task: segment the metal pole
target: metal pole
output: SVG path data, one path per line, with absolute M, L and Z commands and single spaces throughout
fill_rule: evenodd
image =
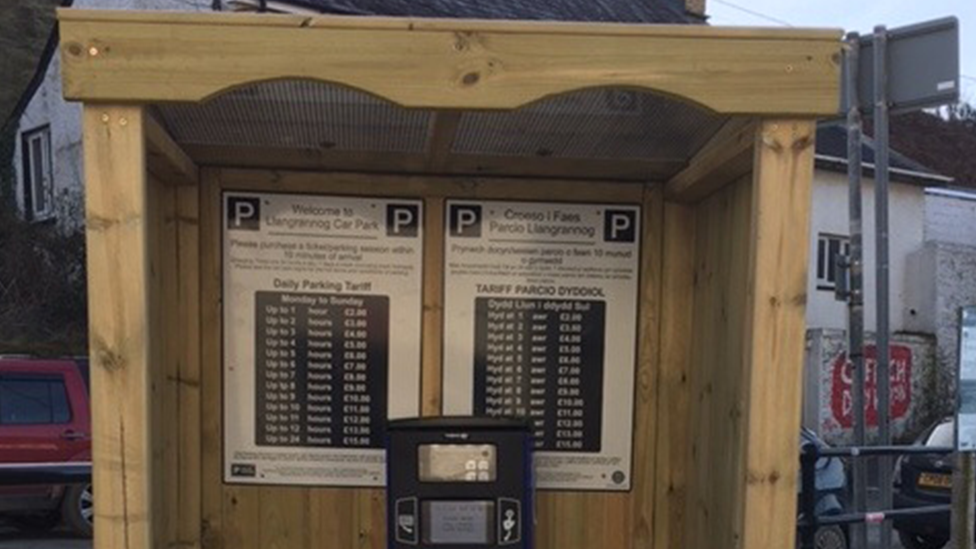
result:
M 955 458 L 952 500 L 951 526 L 953 547 L 959 549 L 967 549 L 972 547 L 974 536 L 974 521 L 976 517 L 974 513 L 974 492 L 976 492 L 976 474 L 974 474 L 974 454 L 970 452 L 957 452 Z
M 816 443 L 807 443 L 802 445 L 800 458 L 801 466 L 801 495 L 800 508 L 804 522 L 800 531 L 800 549 L 815 549 L 815 534 L 818 527 L 818 518 L 816 514 L 816 465 L 819 448 Z
M 874 31 L 873 65 L 874 77 L 875 179 L 876 263 L 876 330 L 877 366 L 876 370 L 877 406 L 879 445 L 891 445 L 890 423 L 889 318 L 890 313 L 889 296 L 889 226 L 888 215 L 889 177 L 889 145 L 887 79 L 887 28 L 879 24 Z M 890 456 L 885 456 L 880 459 L 879 478 L 881 499 L 880 506 L 885 509 L 890 509 L 892 505 L 891 462 Z M 881 548 L 888 549 L 891 545 L 891 522 L 886 520 L 882 525 L 881 536 Z
M 846 75 L 847 134 L 848 158 L 850 243 L 848 313 L 848 354 L 853 373 L 852 395 L 854 438 L 855 445 L 861 447 L 866 445 L 865 426 L 864 317 L 863 268 L 862 165 L 862 123 L 858 98 L 858 62 L 860 50 L 860 37 L 858 33 L 850 33 L 847 38 Z M 853 459 L 853 503 L 855 512 L 866 512 L 867 479 L 864 459 Z M 867 532 L 864 523 L 852 524 L 852 549 L 867 549 Z

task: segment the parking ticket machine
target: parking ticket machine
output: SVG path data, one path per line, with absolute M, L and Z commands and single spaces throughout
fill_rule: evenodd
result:
M 476 417 L 439 417 L 391 421 L 388 427 L 387 464 L 387 506 L 388 548 L 393 549 L 482 549 L 500 547 L 511 549 L 531 548 L 533 544 L 533 516 L 532 443 L 529 425 L 519 420 Z

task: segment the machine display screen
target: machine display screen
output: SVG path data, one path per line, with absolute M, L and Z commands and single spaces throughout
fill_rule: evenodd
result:
M 495 503 L 491 501 L 423 501 L 421 517 L 423 517 L 422 538 L 424 544 L 437 545 L 494 545 Z
M 497 450 L 494 444 L 425 444 L 418 447 L 419 478 L 421 482 L 492 482 L 496 480 L 497 472 Z

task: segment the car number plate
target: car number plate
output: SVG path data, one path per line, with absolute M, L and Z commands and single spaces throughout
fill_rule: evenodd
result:
M 950 489 L 952 485 L 951 475 L 947 474 L 941 474 L 924 472 L 919 475 L 918 485 L 922 487 L 942 489 Z

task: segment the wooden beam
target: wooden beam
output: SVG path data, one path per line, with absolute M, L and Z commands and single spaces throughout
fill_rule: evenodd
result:
M 144 115 L 141 107 L 100 105 L 85 105 L 83 114 L 86 199 L 87 254 L 90 337 L 93 446 L 93 483 L 95 499 L 95 545 L 101 549 L 146 549 L 151 548 L 153 511 L 151 494 L 152 436 L 149 401 L 152 334 L 149 313 L 149 261 L 147 215 L 147 183 L 143 137 Z
M 179 412 L 177 430 L 179 434 L 178 479 L 178 514 L 177 547 L 188 549 L 201 549 L 201 421 L 201 380 L 200 279 L 201 275 L 199 217 L 199 187 L 183 186 L 176 189 L 177 242 L 178 264 L 178 297 L 177 301 L 179 354 L 178 384 L 179 388 Z
M 689 499 L 689 478 L 694 472 L 690 466 L 692 441 L 691 425 L 691 363 L 693 340 L 693 305 L 695 298 L 695 259 L 696 227 L 695 210 L 689 206 L 672 202 L 665 204 L 662 253 L 662 277 L 660 287 L 660 317 L 667 320 L 659 324 L 660 338 L 660 370 L 657 397 L 657 452 L 653 535 L 655 540 L 651 547 L 670 548 L 688 547 L 684 535 L 688 523 L 686 512 Z
M 748 118 L 732 118 L 720 129 L 692 159 L 686 168 L 670 179 L 666 185 L 666 195 L 669 200 L 680 202 L 697 202 L 726 184 L 730 183 L 750 172 L 752 168 L 754 139 L 756 123 Z
M 840 31 L 720 29 L 704 26 L 622 26 L 593 23 L 474 22 L 461 20 L 425 22 L 410 19 L 283 16 L 248 16 L 202 13 L 168 14 L 94 11 L 60 11 L 61 49 L 65 97 L 73 100 L 146 102 L 199 101 L 247 83 L 284 78 L 302 78 L 336 82 L 380 96 L 410 108 L 512 109 L 545 97 L 578 89 L 605 86 L 646 88 L 705 106 L 719 113 L 812 116 L 836 114 L 839 88 Z
M 197 185 L 199 180 L 199 171 L 196 164 L 175 141 L 161 123 L 153 115 L 146 115 L 145 120 L 145 134 L 149 171 L 164 183 L 176 185 Z
M 640 277 L 639 286 L 639 315 L 636 369 L 634 379 L 633 459 L 644 466 L 633 467 L 631 493 L 621 512 L 629 515 L 629 528 L 619 533 L 620 537 L 602 547 L 631 547 L 636 548 L 655 547 L 655 514 L 662 512 L 655 499 L 655 491 L 661 480 L 657 470 L 659 457 L 657 438 L 661 424 L 658 414 L 661 410 L 658 404 L 661 363 L 661 325 L 671 321 L 663 313 L 661 301 L 664 263 L 664 244 L 666 236 L 664 195 L 661 185 L 648 184 L 644 186 Z M 585 529 L 591 529 L 590 523 L 584 518 Z M 611 521 L 611 529 L 615 529 Z
M 814 162 L 815 122 L 771 119 L 763 122 L 756 134 L 756 169 L 753 179 L 750 266 L 744 357 L 748 377 L 745 443 L 745 487 L 742 547 L 753 549 L 780 549 L 794 545 L 798 470 L 798 430 L 800 426 L 805 333 L 805 317 L 811 190 Z
M 462 111 L 438 111 L 433 114 L 430 126 L 427 151 L 427 171 L 431 173 L 442 173 L 450 155 L 461 119 Z
M 443 337 L 443 310 L 444 226 L 445 200 L 441 197 L 430 197 L 425 200 L 424 211 L 423 320 L 421 390 L 421 415 L 426 416 L 437 416 L 443 413 L 442 399 L 443 379 L 442 351 Z

